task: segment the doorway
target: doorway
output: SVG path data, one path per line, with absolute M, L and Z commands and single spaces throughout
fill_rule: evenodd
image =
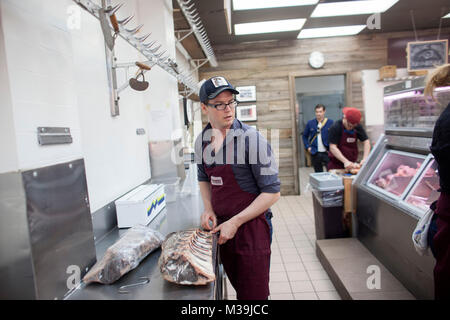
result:
M 297 133 L 299 164 L 299 169 L 306 167 L 310 164 L 302 139 L 302 135 L 308 121 L 315 118 L 315 106 L 322 103 L 326 108 L 326 117 L 335 121 L 342 118 L 342 109 L 345 105 L 346 97 L 346 76 L 344 75 L 334 75 L 303 77 L 295 77 L 296 102 L 297 106 L 296 111 L 296 118 L 298 131 Z

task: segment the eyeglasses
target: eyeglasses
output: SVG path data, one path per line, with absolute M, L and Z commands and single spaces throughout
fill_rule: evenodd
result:
M 226 109 L 227 105 L 228 106 L 231 108 L 237 107 L 236 106 L 240 103 L 236 100 L 234 100 L 226 104 L 224 103 L 215 104 L 211 104 L 207 103 L 207 105 L 221 111 Z

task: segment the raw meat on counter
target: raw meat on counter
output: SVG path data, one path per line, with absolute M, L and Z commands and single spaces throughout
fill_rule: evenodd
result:
M 358 174 L 359 171 L 361 167 L 361 164 L 357 163 L 355 163 L 355 167 L 351 169 L 345 169 L 345 172 L 354 175 Z
M 129 229 L 122 238 L 106 250 L 106 252 L 102 259 L 94 265 L 88 273 L 84 276 L 83 280 L 85 283 L 96 282 L 106 284 L 110 284 L 114 282 L 131 270 L 137 267 L 144 258 L 153 251 L 161 246 L 164 238 L 160 233 L 148 227 L 142 225 L 138 225 Z
M 211 233 L 202 231 L 199 229 L 191 229 L 169 234 L 162 245 L 162 252 L 158 262 L 163 278 L 170 282 L 187 285 L 203 285 L 215 280 L 215 274 L 213 268 L 213 237 Z

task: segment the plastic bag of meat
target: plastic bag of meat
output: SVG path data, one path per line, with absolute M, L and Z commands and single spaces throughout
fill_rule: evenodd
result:
M 160 233 L 148 227 L 141 225 L 136 225 L 128 230 L 117 242 L 107 249 L 105 254 L 102 259 L 95 264 L 88 273 L 84 276 L 83 280 L 86 284 L 92 282 L 97 282 L 105 284 L 110 284 L 114 282 L 131 270 L 137 267 L 142 260 L 149 254 L 160 246 L 165 237 Z
M 158 262 L 161 273 L 164 279 L 170 282 L 186 285 L 204 285 L 215 280 L 215 274 L 213 268 L 213 237 L 211 233 L 202 231 L 198 229 L 191 229 L 169 234 L 162 245 L 162 252 Z

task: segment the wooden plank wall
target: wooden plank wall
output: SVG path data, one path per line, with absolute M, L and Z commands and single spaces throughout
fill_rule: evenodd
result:
M 412 32 L 401 32 L 397 33 L 378 33 L 357 36 L 315 39 L 272 41 L 219 45 L 213 46 L 219 65 L 216 69 L 206 66 L 200 69 L 199 79 L 207 79 L 213 76 L 220 75 L 226 78 L 235 86 L 255 85 L 257 94 L 257 114 L 258 120 L 248 124 L 256 124 L 259 129 L 278 129 L 279 135 L 279 172 L 283 195 L 298 194 L 298 183 L 297 136 L 296 122 L 292 120 L 295 113 L 295 86 L 293 82 L 295 77 L 338 74 L 347 74 L 347 104 L 363 109 L 363 104 L 361 84 L 361 70 L 368 69 L 377 69 L 387 64 L 387 50 L 389 38 L 403 37 L 410 36 Z M 322 51 L 325 56 L 325 65 L 322 69 L 314 70 L 308 64 L 308 56 L 313 51 Z M 419 35 L 437 34 L 437 30 L 419 31 Z M 203 123 L 207 124 L 207 119 L 203 117 Z

